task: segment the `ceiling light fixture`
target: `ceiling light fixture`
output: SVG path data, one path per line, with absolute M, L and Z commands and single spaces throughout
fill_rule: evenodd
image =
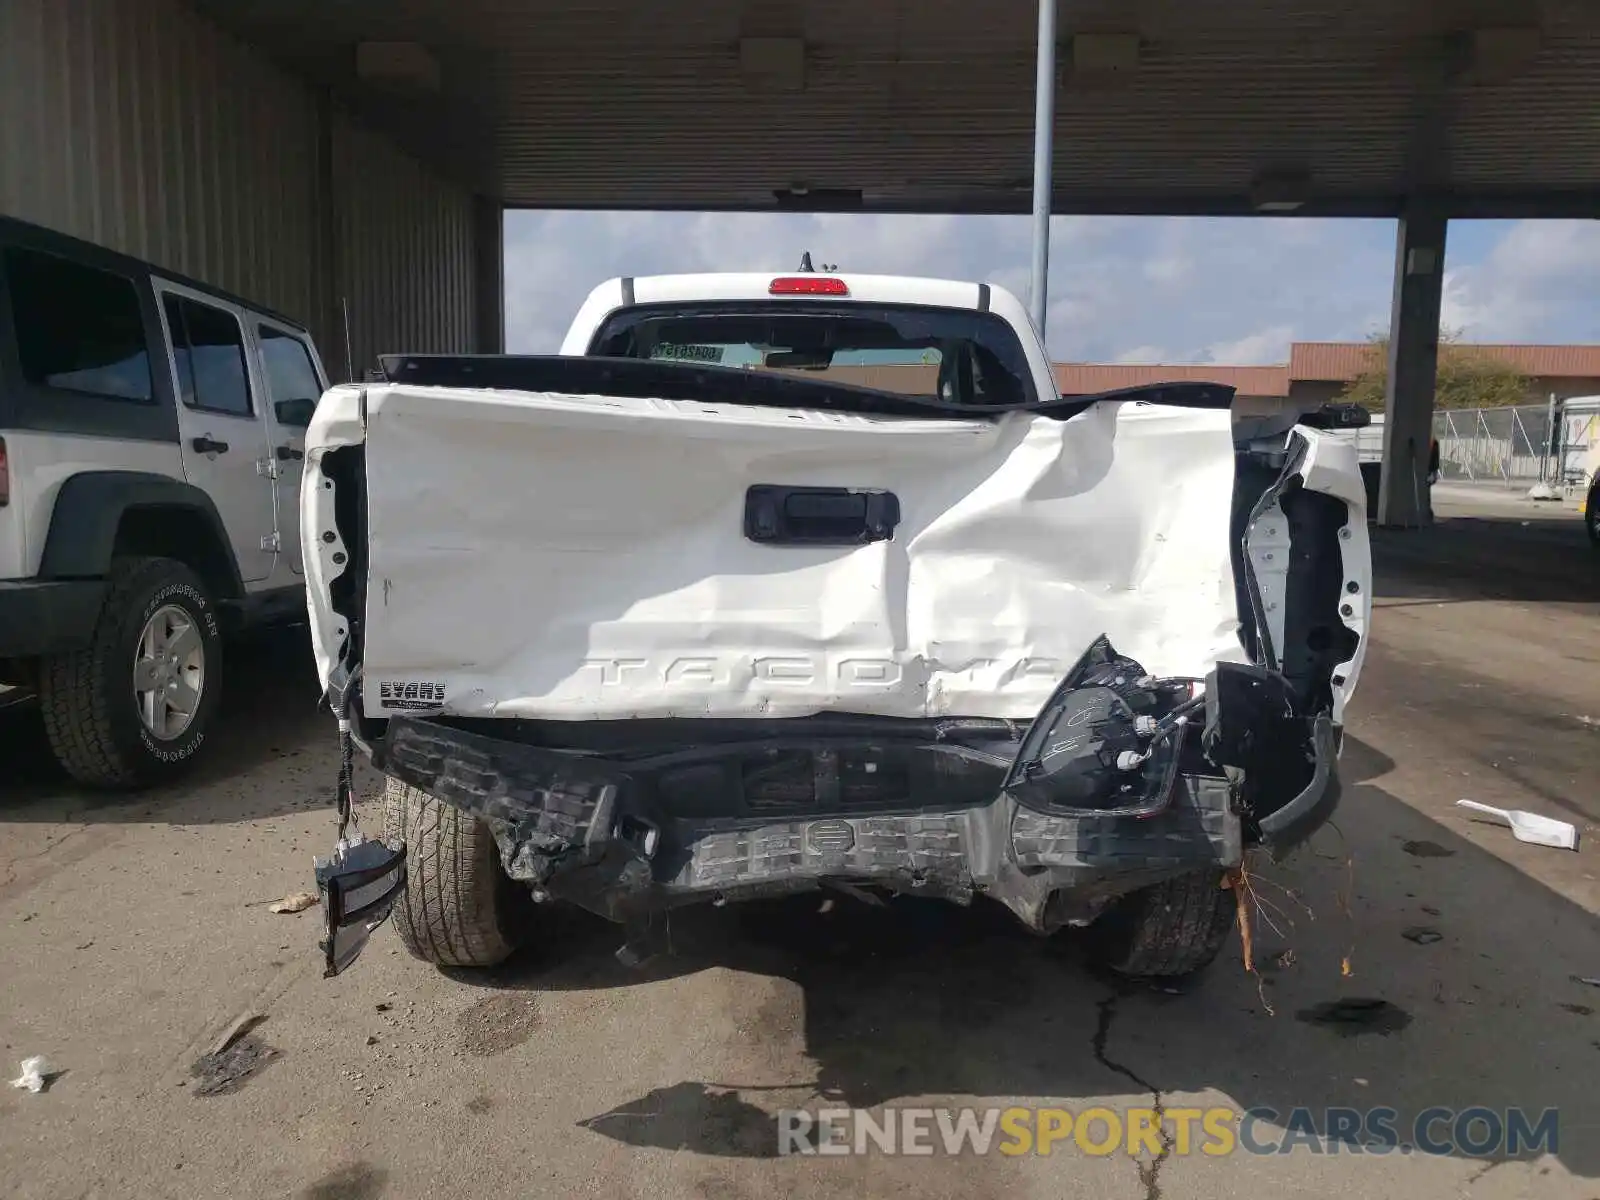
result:
M 1311 183 L 1309 175 L 1304 172 L 1267 172 L 1257 176 L 1251 185 L 1250 194 L 1251 207 L 1259 214 L 1278 214 L 1294 212 L 1301 208 L 1311 199 Z

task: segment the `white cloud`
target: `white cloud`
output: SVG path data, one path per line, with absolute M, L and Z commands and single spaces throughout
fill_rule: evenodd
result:
M 1487 340 L 1479 334 L 1483 328 L 1495 324 L 1487 310 L 1474 296 L 1471 281 L 1472 272 L 1479 268 L 1464 269 L 1446 270 L 1443 277 L 1440 321 L 1441 329 L 1460 334 L 1465 339 Z
M 1171 285 L 1181 283 L 1190 278 L 1194 263 L 1186 257 L 1173 255 L 1147 259 L 1143 265 L 1143 274 L 1146 279 L 1156 284 Z
M 1212 364 L 1225 365 L 1260 365 L 1281 364 L 1288 360 L 1290 344 L 1295 338 L 1294 327 L 1287 325 L 1275 325 L 1251 333 L 1235 340 L 1218 342 L 1207 347 L 1205 361 Z
M 1144 344 L 1119 353 L 1113 361 L 1122 364 L 1161 364 L 1167 355 L 1163 347 L 1150 344 Z
M 1596 292 L 1600 287 L 1600 221 L 1523 221 L 1512 223 L 1481 257 L 1446 271 L 1441 323 L 1447 328 L 1459 331 L 1466 340 L 1557 342 L 1600 340 L 1600 313 L 1596 306 Z

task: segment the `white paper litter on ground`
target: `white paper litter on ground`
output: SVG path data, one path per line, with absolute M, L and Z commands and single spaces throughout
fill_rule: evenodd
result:
M 1506 810 L 1466 799 L 1457 800 L 1457 806 L 1499 817 L 1509 823 L 1514 838 L 1527 843 L 1572 850 L 1577 849 L 1577 831 L 1574 825 L 1565 822 L 1520 810 Z
M 47 1079 L 56 1072 L 44 1056 L 32 1056 L 21 1061 L 19 1077 L 10 1082 L 12 1087 L 26 1090 L 31 1093 L 37 1094 L 43 1091 Z

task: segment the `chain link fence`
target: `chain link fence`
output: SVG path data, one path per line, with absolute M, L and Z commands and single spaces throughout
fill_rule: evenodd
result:
M 1600 417 L 1592 402 L 1571 405 L 1549 404 L 1435 411 L 1433 431 L 1439 443 L 1441 478 L 1452 481 L 1488 483 L 1498 482 L 1509 488 L 1527 488 L 1538 483 L 1569 490 L 1585 486 L 1591 471 L 1592 448 L 1600 441 Z

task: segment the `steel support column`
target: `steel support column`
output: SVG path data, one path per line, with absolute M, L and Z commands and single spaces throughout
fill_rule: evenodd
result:
M 1432 523 L 1428 480 L 1434 395 L 1436 380 L 1447 220 L 1437 213 L 1411 211 L 1399 222 L 1388 351 L 1383 457 L 1377 522 L 1384 527 L 1419 528 Z
M 477 353 L 496 354 L 503 353 L 505 344 L 504 302 L 504 206 L 499 200 L 479 195 L 474 197 L 473 219 L 474 239 L 474 348 Z
M 1032 270 L 1030 288 L 1030 312 L 1042 336 L 1046 326 L 1049 246 L 1053 187 L 1053 134 L 1056 84 L 1055 52 L 1056 48 L 1056 0 L 1039 0 L 1038 25 L 1033 191 L 1033 227 Z

